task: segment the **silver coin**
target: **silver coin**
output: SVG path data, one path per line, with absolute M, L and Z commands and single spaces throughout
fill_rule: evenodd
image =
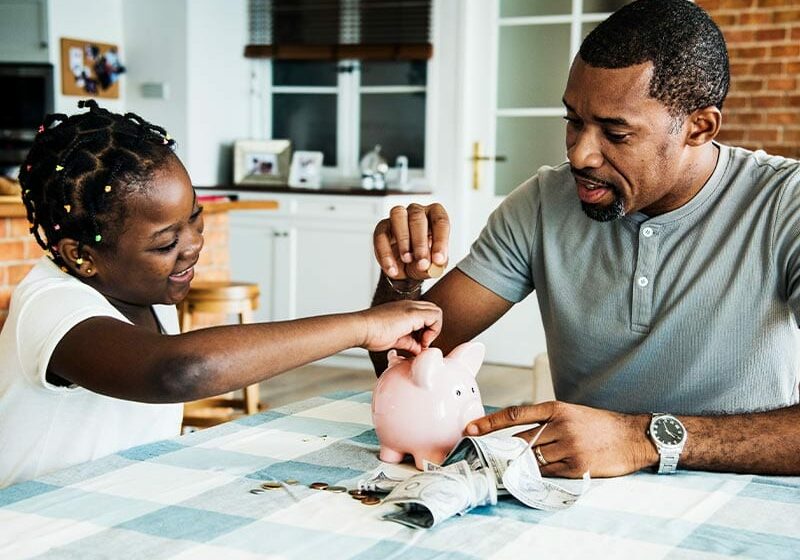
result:
M 276 481 L 268 481 L 261 484 L 261 488 L 269 490 L 280 488 L 282 487 L 281 483 Z
M 300 482 L 296 479 L 287 479 L 283 481 L 289 485 L 296 485 Z
M 330 491 L 328 492 L 339 493 L 346 492 L 348 488 L 341 486 L 328 486 L 325 490 Z
M 262 494 L 266 492 L 267 491 L 262 488 L 254 488 L 250 490 L 251 495 L 252 494 Z

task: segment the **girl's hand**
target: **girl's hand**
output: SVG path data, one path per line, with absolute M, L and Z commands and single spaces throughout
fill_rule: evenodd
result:
M 387 303 L 359 312 L 364 321 L 365 328 L 363 342 L 360 346 L 370 351 L 384 351 L 392 348 L 400 350 L 404 350 L 417 354 L 429 346 L 438 335 L 442 326 L 442 310 L 434 304 L 426 301 L 410 301 L 406 300 Z

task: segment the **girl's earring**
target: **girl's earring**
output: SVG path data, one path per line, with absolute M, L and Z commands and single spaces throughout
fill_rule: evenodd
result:
M 87 268 L 86 272 L 87 274 L 91 274 L 92 272 L 92 268 L 90 267 L 88 268 Z
M 84 261 L 83 258 L 80 257 L 75 260 L 77 261 L 75 261 L 78 266 L 80 266 L 82 265 Z

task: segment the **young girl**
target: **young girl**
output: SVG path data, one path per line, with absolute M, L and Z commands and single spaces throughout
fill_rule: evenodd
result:
M 175 305 L 186 297 L 203 242 L 203 217 L 187 172 L 172 150 L 173 140 L 160 128 L 131 113 L 118 116 L 88 101 L 78 103 L 90 111 L 72 116 L 48 115 L 19 174 L 32 234 L 47 252 L 12 294 L 8 317 L 0 337 L 0 487 L 137 445 L 178 435 L 183 411 L 180 403 L 231 391 L 356 345 L 374 351 L 397 347 L 416 353 L 431 343 L 441 328 L 441 311 L 431 303 L 403 301 L 358 312 L 281 322 L 208 328 L 179 335 Z

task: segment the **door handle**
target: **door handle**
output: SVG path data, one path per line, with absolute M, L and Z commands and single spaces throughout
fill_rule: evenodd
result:
M 483 161 L 490 161 L 503 162 L 507 161 L 507 157 L 503 155 L 496 155 L 492 156 L 488 155 L 481 155 L 481 149 L 480 142 L 474 142 L 472 154 L 470 161 L 472 161 L 472 176 L 473 190 L 480 190 L 480 182 L 479 163 Z

